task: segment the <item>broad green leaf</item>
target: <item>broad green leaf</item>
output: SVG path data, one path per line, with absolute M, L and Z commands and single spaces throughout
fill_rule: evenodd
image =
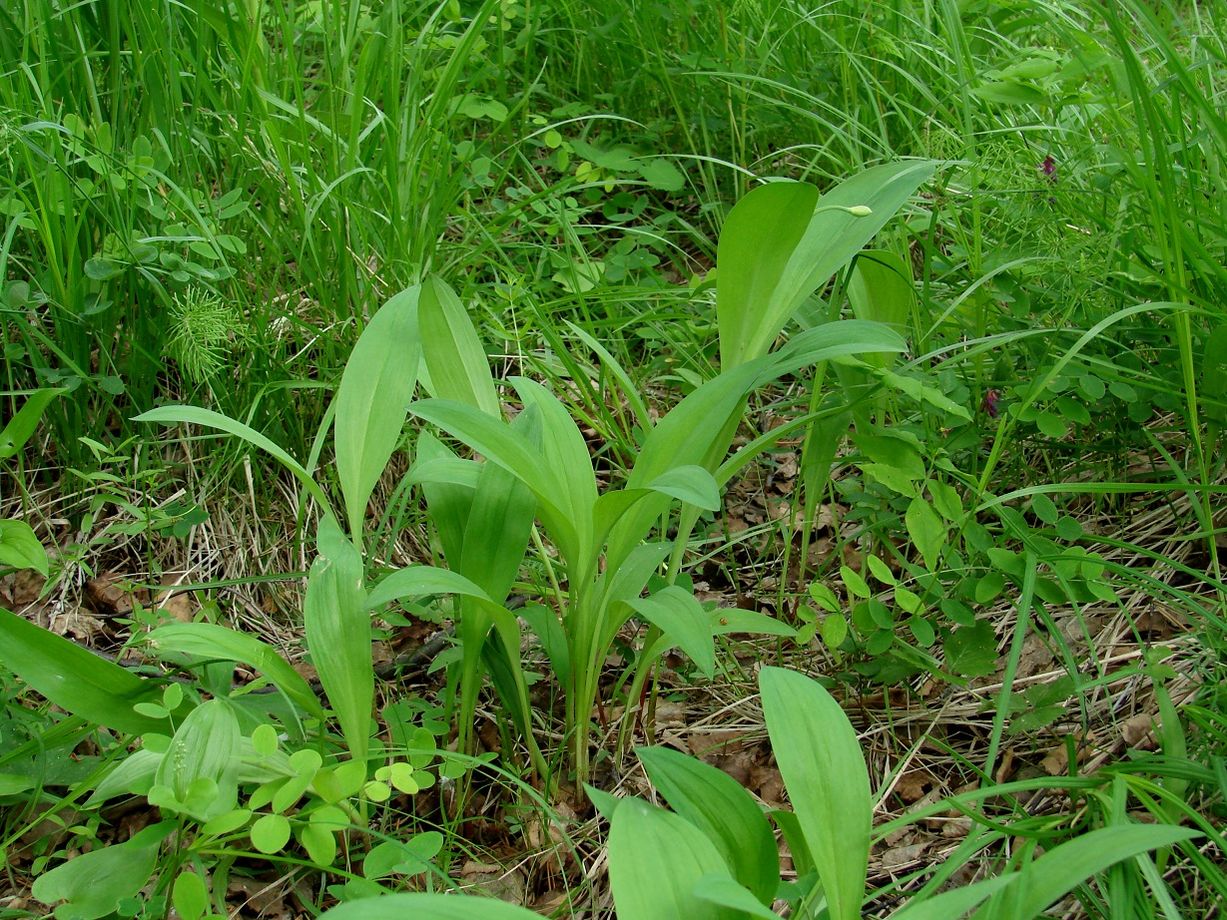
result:
M 903 335 L 910 317 L 915 296 L 910 265 L 893 252 L 877 250 L 862 252 L 857 258 L 848 283 L 848 297 L 855 316 L 859 319 L 881 322 Z M 894 358 L 893 353 L 861 355 L 863 361 L 885 368 Z
M 874 237 L 936 169 L 936 162 L 918 160 L 879 165 L 848 179 L 818 199 L 816 188 L 800 183 L 772 183 L 751 191 L 730 212 L 718 244 L 717 306 L 722 367 L 727 370 L 765 354 L 802 302 L 839 270 Z M 841 209 L 868 207 L 872 213 L 857 217 Z
M 56 912 L 57 916 L 79 920 L 94 920 L 114 913 L 122 900 L 137 896 L 153 874 L 162 841 L 176 829 L 175 822 L 161 822 L 139 832 L 126 842 L 109 846 L 79 855 L 36 878 L 32 888 L 33 897 L 48 905 L 65 902 Z
M 144 795 L 149 791 L 164 754 L 146 749 L 139 749 L 130 754 L 98 783 L 86 804 L 90 806 L 94 806 L 118 795 Z
M 868 857 L 872 806 L 867 770 L 854 729 L 836 701 L 818 683 L 798 673 L 770 666 L 761 671 L 759 683 L 766 724 L 774 753 L 797 818 L 820 877 L 832 920 L 858 920 L 864 891 Z
M 1201 365 L 1200 394 L 1202 398 L 1202 411 L 1211 424 L 1211 431 L 1216 434 L 1218 429 L 1227 423 L 1227 322 L 1220 322 L 1207 337 L 1204 342 Z M 1120 398 L 1130 395 L 1128 385 L 1119 382 L 1128 389 L 1119 392 L 1114 380 L 1113 392 Z
M 193 871 L 185 870 L 178 875 L 173 886 L 172 902 L 180 920 L 200 920 L 209 908 L 209 894 L 204 880 Z
M 648 435 L 625 486 L 628 491 L 643 488 L 673 468 L 693 464 L 710 470 L 721 485 L 755 456 L 743 450 L 735 459 L 723 463 L 739 420 L 744 398 L 755 388 L 821 360 L 862 352 L 902 351 L 907 346 L 899 336 L 882 325 L 853 320 L 832 323 L 798 334 L 776 353 L 726 371 L 696 389 L 661 419 Z M 610 534 L 607 564 L 616 569 L 628 552 L 648 534 L 669 502 L 666 496 L 655 496 L 639 502 L 621 518 Z
M 598 813 L 607 820 L 612 820 L 619 804 L 626 800 L 584 783 L 585 791 Z
M 166 424 L 194 424 L 210 427 L 236 436 L 261 449 L 277 460 L 300 481 L 325 514 L 331 514 L 329 502 L 322 490 L 305 469 L 285 451 L 269 439 L 243 423 L 211 410 L 188 406 L 174 405 L 156 408 L 137 416 L 132 420 L 142 422 L 156 422 Z
M 0 460 L 8 459 L 16 455 L 24 446 L 37 428 L 38 423 L 50 402 L 57 396 L 68 391 L 64 388 L 44 388 L 33 391 L 26 399 L 22 406 L 11 418 L 0 433 Z
M 755 896 L 736 880 L 727 874 L 711 874 L 701 878 L 695 885 L 694 892 L 697 898 L 714 905 L 736 911 L 738 916 L 748 916 L 762 918 L 766 920 L 778 920 L 778 915 L 763 905 Z
M 423 357 L 435 396 L 469 405 L 497 418 L 501 418 L 500 404 L 489 367 L 489 361 L 471 319 L 454 291 L 444 281 L 429 277 L 422 285 L 418 308 L 418 318 Z
M 789 304 L 780 304 L 776 293 L 791 256 L 803 238 L 819 197 L 819 191 L 812 185 L 795 182 L 774 182 L 755 188 L 741 199 L 729 213 L 719 237 L 717 255 L 717 313 L 722 368 L 729 370 L 764 353 L 787 320 Z
M 430 861 L 441 851 L 444 841 L 443 835 L 435 831 L 426 831 L 402 840 L 389 840 L 375 846 L 363 860 L 363 875 L 369 879 L 381 878 L 394 873 L 410 875 L 428 871 Z
M 30 526 L 23 521 L 7 519 L 0 521 L 0 565 L 5 565 L 20 569 L 33 569 L 46 578 L 49 571 L 49 561 L 46 551 Z
M 191 711 L 177 728 L 155 774 L 154 785 L 168 787 L 177 802 L 186 806 L 182 810 L 202 822 L 234 809 L 237 804 L 237 773 L 240 731 L 235 714 L 227 703 L 215 699 L 203 703 Z M 211 780 L 217 787 L 217 797 L 202 810 L 191 807 L 192 784 L 202 779 Z
M 34 787 L 37 782 L 31 777 L 13 773 L 0 773 L 0 796 L 10 796 L 18 794 Z
M 694 890 L 699 880 L 708 875 L 728 873 L 724 859 L 703 833 L 685 819 L 636 799 L 625 799 L 619 803 L 613 815 L 608 841 L 609 879 L 619 920 L 677 920 L 681 918 L 702 918 L 706 920 L 735 920 L 740 912 L 713 906 L 697 897 Z
M 539 384 L 524 377 L 513 377 L 512 382 L 526 408 L 536 408 L 541 425 L 541 451 L 537 462 L 549 476 L 556 503 L 576 532 L 579 552 L 568 560 L 574 565 L 582 564 L 592 547 L 594 525 L 593 516 L 598 494 L 591 458 L 584 438 L 573 418 L 560 401 Z
M 540 642 L 542 649 L 549 659 L 555 676 L 563 686 L 569 686 L 570 676 L 570 658 L 567 637 L 562 625 L 553 609 L 542 604 L 527 604 L 516 612 L 529 626 Z
M 635 611 L 661 630 L 668 639 L 684 651 L 709 679 L 714 675 L 715 667 L 714 643 L 710 617 L 692 593 L 678 586 L 669 586 L 645 598 L 631 598 L 626 601 Z
M 411 413 L 455 436 L 487 459 L 506 468 L 519 478 L 537 497 L 539 504 L 538 512 L 564 556 L 569 559 L 578 558 L 580 544 L 577 529 L 562 508 L 570 496 L 560 496 L 557 482 L 544 467 L 540 452 L 520 431 L 470 406 L 451 401 L 431 398 L 414 402 L 410 407 Z
M 422 287 L 417 285 L 392 297 L 372 318 L 355 345 L 345 367 L 337 393 L 334 429 L 337 471 L 351 533 L 356 545 L 360 545 L 368 500 L 400 438 L 408 405 L 416 385 L 420 355 L 417 324 L 418 305 Z
M 420 479 L 431 523 L 437 528 L 444 554 L 448 560 L 460 560 L 463 550 L 463 537 L 479 472 L 477 461 L 461 460 L 446 446 L 427 431 L 422 431 L 417 440 L 417 455 L 409 476 L 414 479 L 422 469 L 462 464 L 471 469 L 471 478 L 467 475 L 462 479 L 457 477 L 455 467 L 451 472 L 441 469 L 438 478 L 425 477 Z
M 719 487 L 711 473 L 706 469 L 695 464 L 689 464 L 676 467 L 663 473 L 645 486 L 646 489 L 672 497 L 704 510 L 717 511 L 720 507 Z
M 755 801 L 737 781 L 717 768 L 668 748 L 638 748 L 637 753 L 652 782 L 673 810 L 705 834 L 721 853 L 733 878 L 764 906 L 771 904 L 779 884 L 778 851 L 770 823 Z
M 356 548 L 343 535 L 334 520 L 324 519 L 320 525 L 320 556 L 311 567 L 304 603 L 304 621 L 307 646 L 321 683 L 336 714 L 351 755 L 355 760 L 365 760 L 368 749 L 374 690 L 370 617 L 362 584 L 363 572 L 362 560 Z
M 512 473 L 497 464 L 487 463 L 482 466 L 465 529 L 462 557 L 452 565 L 483 588 L 491 599 L 500 602 L 506 598 L 524 560 L 537 507 L 537 501 L 529 488 Z
M 207 623 L 184 623 L 158 627 L 149 633 L 148 639 L 159 649 L 211 659 L 219 659 L 246 664 L 266 675 L 286 696 L 308 713 L 323 721 L 324 715 L 323 709 L 307 681 L 270 646 L 254 637 L 219 625 Z
M 522 907 L 489 898 L 418 893 L 408 893 L 345 902 L 321 914 L 319 920 L 405 920 L 410 917 L 416 920 L 540 920 L 540 916 Z
M 374 610 L 393 600 L 405 597 L 450 594 L 475 597 L 490 601 L 489 595 L 473 581 L 454 571 L 423 565 L 406 567 L 389 574 L 372 589 L 366 599 L 365 605 L 367 610 Z
M 161 683 L 139 678 L 129 671 L 0 607 L 0 662 L 27 684 L 62 709 L 87 720 L 133 735 L 166 731 L 166 721 L 137 714 L 132 707 L 138 703 L 158 703 L 161 698 Z
M 1201 836 L 1198 832 L 1172 825 L 1127 824 L 1093 830 L 1048 851 L 1028 866 L 1014 886 L 993 898 L 975 917 L 987 917 L 993 904 L 1000 899 L 1008 899 L 1011 916 L 1029 918 L 1039 916 L 1044 910 L 1078 886 L 1114 864 L 1149 851 Z

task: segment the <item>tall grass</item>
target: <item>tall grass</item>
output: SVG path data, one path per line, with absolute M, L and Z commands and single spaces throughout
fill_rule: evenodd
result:
M 176 354 L 165 347 L 179 325 L 190 325 L 193 291 L 202 290 L 232 314 L 215 332 L 226 366 L 206 382 L 181 373 L 178 386 L 204 382 L 224 408 L 242 412 L 269 382 L 310 381 L 321 368 L 327 378 L 380 296 L 421 278 L 453 245 L 471 161 L 482 151 L 505 147 L 523 126 L 523 85 L 509 85 L 501 59 L 510 54 L 497 0 L 487 0 L 459 19 L 451 4 L 390 3 L 373 10 L 360 3 L 215 5 L 203 3 L 60 4 L 29 0 L 1 10 L 0 51 L 9 68 L 0 81 L 6 167 L 0 198 L 9 224 L 3 253 L 9 279 L 7 337 L 24 345 L 25 357 L 8 365 L 10 388 L 62 380 L 77 389 L 60 419 L 58 440 L 70 460 L 77 458 L 74 433 L 118 420 L 152 401 L 169 382 L 158 374 Z M 312 428 L 299 422 L 288 389 L 264 394 L 265 420 L 292 444 L 306 444 Z M 452 266 L 481 263 L 484 248 L 470 244 Z

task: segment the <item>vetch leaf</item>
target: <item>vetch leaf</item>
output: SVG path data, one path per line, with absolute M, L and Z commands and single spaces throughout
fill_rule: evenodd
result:
M 651 187 L 665 192 L 678 192 L 685 186 L 685 178 L 683 174 L 670 160 L 658 157 L 639 160 L 636 165 L 640 174 Z
M 909 503 L 905 516 L 905 524 L 910 538 L 924 559 L 926 565 L 930 571 L 935 571 L 940 559 L 940 553 L 946 542 L 947 527 L 930 503 L 918 496 Z

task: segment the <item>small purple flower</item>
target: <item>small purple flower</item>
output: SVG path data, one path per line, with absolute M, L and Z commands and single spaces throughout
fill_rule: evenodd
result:
M 1000 411 L 999 404 L 1000 396 L 1000 392 L 995 389 L 989 389 L 985 392 L 982 404 L 982 408 L 990 418 L 998 418 Z
M 1057 163 L 1052 155 L 1047 155 L 1038 168 L 1049 181 L 1055 183 L 1057 180 Z

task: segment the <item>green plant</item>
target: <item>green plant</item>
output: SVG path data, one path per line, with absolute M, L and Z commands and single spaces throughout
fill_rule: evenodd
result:
M 47 554 L 30 524 L 21 520 L 0 520 L 0 565 L 18 569 L 27 568 L 34 569 L 45 578 L 49 575 L 49 563 Z M 57 388 L 46 388 L 36 391 L 27 397 L 20 409 L 15 412 L 0 432 L 0 461 L 6 461 L 18 456 L 36 429 L 43 414 L 51 402 L 64 391 Z
M 765 667 L 759 675 L 764 715 L 776 759 L 794 810 L 769 814 L 783 830 L 798 871 L 798 882 L 781 888 L 775 839 L 766 816 L 748 793 L 714 767 L 665 748 L 644 748 L 638 752 L 650 778 L 675 811 L 669 812 L 634 799 L 622 800 L 589 790 L 611 823 L 609 838 L 610 876 L 620 920 L 649 920 L 676 916 L 737 918 L 776 916 L 769 908 L 777 896 L 791 901 L 794 916 L 852 920 L 861 916 L 873 800 L 855 731 L 838 705 L 819 684 L 795 672 Z M 892 916 L 905 918 L 957 916 L 979 907 L 975 917 L 1008 917 L 1030 920 L 1075 887 L 1114 864 L 1151 850 L 1189 841 L 1198 834 L 1177 826 L 1122 823 L 1084 834 L 989 880 L 913 900 Z

